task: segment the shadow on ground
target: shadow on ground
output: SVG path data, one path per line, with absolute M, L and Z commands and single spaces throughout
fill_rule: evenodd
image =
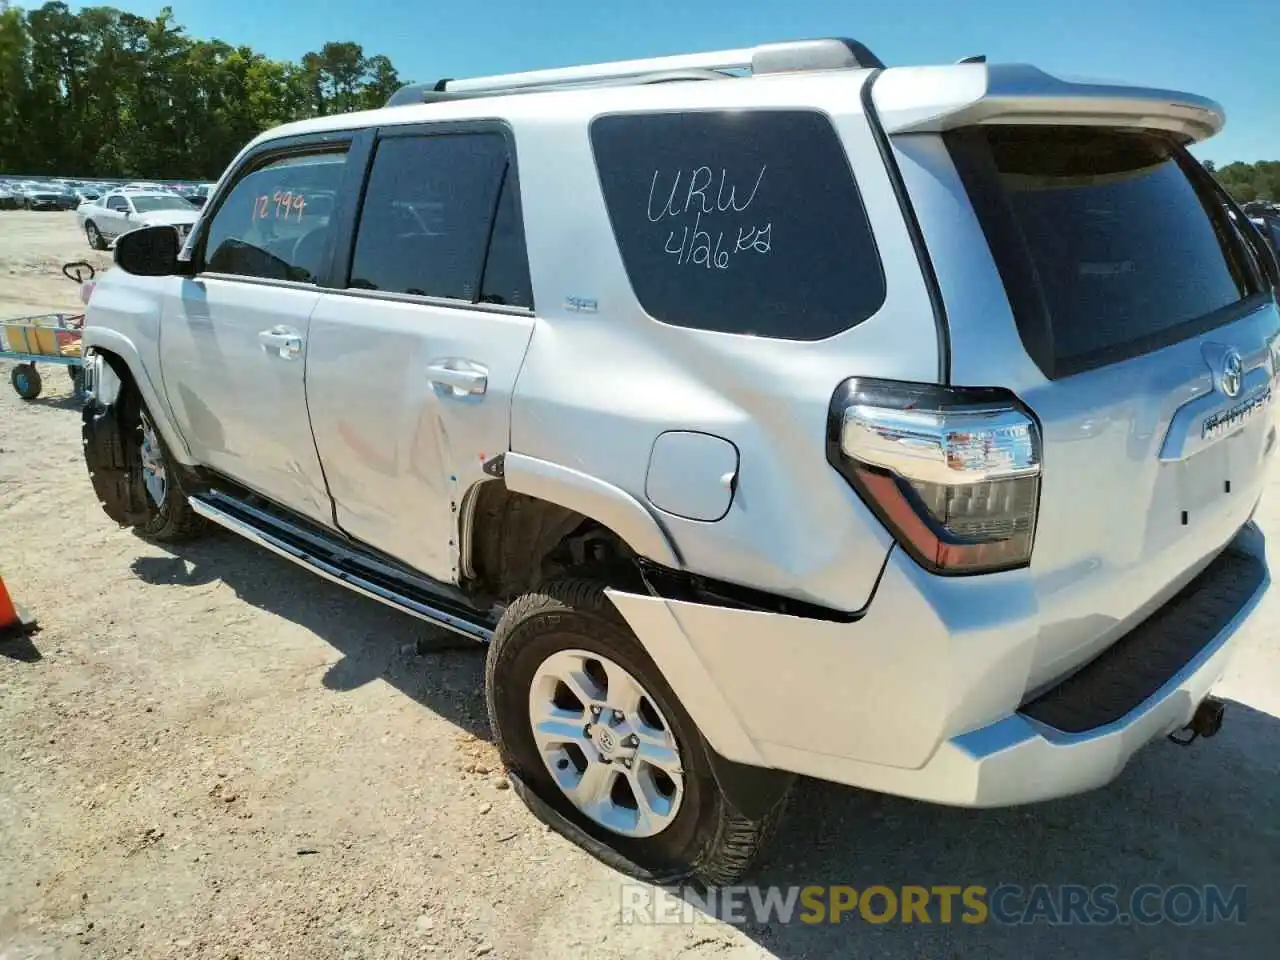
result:
M 132 570 L 142 581 L 153 584 L 200 585 L 219 580 L 227 585 L 245 602 L 307 628 L 343 655 L 323 676 L 324 686 L 337 692 L 353 690 L 379 678 L 461 728 L 487 740 L 489 733 L 483 697 L 483 673 L 485 646 L 416 619 L 325 580 L 234 535 L 218 531 L 196 542 L 167 546 L 173 557 L 140 557 L 133 561 Z
M 42 655 L 35 643 L 33 637 L 29 633 L 0 637 L 0 656 L 20 662 L 29 663 L 35 663 L 42 660 Z
M 1230 702 L 1222 734 L 1184 749 L 1160 741 L 1141 752 L 1115 783 L 1086 795 L 1020 808 L 982 811 L 946 808 L 809 781 L 798 783 L 784 827 L 750 881 L 763 887 L 848 886 L 859 892 L 877 885 L 899 892 L 904 886 L 1005 888 L 1000 913 L 1008 919 L 1028 912 L 1036 885 L 1046 885 L 1061 904 L 1061 887 L 1114 885 L 1118 910 L 1128 912 L 1132 893 L 1149 884 L 1165 889 L 1188 884 L 1204 903 L 1204 888 L 1216 885 L 1227 898 L 1235 887 L 1244 886 L 1244 913 L 1213 923 L 1050 924 L 1043 909 L 1034 922 L 965 924 L 959 897 L 951 923 L 944 923 L 936 897 L 927 908 L 930 921 L 869 923 L 855 912 L 838 923 L 800 923 L 801 904 L 790 923 L 748 921 L 740 927 L 752 940 L 780 958 L 835 957 L 944 958 L 1211 957 L 1271 957 L 1280 938 L 1280 911 L 1274 895 L 1280 842 L 1280 718 Z M 344 655 L 323 678 L 327 688 L 344 692 L 380 677 L 429 709 L 478 736 L 488 736 L 483 699 L 483 648 L 346 591 L 228 534 L 177 547 L 172 558 L 138 558 L 133 567 L 140 578 L 153 584 L 225 582 L 247 602 L 310 629 Z M 1148 911 L 1161 909 L 1160 893 L 1141 902 Z M 1191 894 L 1184 890 L 1172 907 L 1185 912 Z
M 80 410 L 84 404 L 82 398 L 71 394 L 55 394 L 43 395 L 25 402 L 33 406 L 67 410 Z

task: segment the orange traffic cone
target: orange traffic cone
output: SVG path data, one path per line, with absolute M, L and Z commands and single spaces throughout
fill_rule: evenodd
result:
M 27 617 L 17 608 L 11 599 L 5 586 L 2 577 L 0 577 L 0 639 L 5 639 L 30 633 L 36 626 L 35 620 Z

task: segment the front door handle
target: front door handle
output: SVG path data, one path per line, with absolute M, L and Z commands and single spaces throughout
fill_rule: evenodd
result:
M 303 343 L 301 336 L 296 330 L 281 326 L 277 326 L 267 330 L 261 331 L 257 336 L 265 351 L 276 353 L 281 358 L 287 360 L 295 359 L 301 354 Z
M 478 396 L 485 394 L 487 387 L 487 367 L 467 360 L 451 358 L 436 361 L 427 367 L 427 381 L 437 387 L 448 388 L 448 394 L 455 397 Z

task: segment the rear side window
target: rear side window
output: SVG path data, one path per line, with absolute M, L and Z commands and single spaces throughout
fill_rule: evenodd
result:
M 819 340 L 839 333 L 869 318 L 885 301 L 885 281 L 872 232 L 840 140 L 825 114 L 782 110 L 612 115 L 594 120 L 591 137 L 605 202 L 629 279 L 642 308 L 657 320 L 682 327 L 793 340 Z
M 1257 280 L 1218 201 L 1194 180 L 1194 162 L 1172 141 L 1159 134 L 1078 127 L 989 126 L 948 134 L 948 143 L 1002 273 L 1028 351 L 1049 377 L 1063 376 L 1153 350 L 1230 320 L 1232 307 L 1256 291 Z
M 372 291 L 531 307 L 523 231 L 519 218 L 514 171 L 509 168 L 507 142 L 499 133 L 393 136 L 379 141 L 362 208 L 351 268 L 350 287 Z

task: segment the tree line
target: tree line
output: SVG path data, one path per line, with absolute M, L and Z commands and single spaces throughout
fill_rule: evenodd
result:
M 1280 202 L 1280 161 L 1262 161 L 1255 163 L 1234 162 L 1218 168 L 1210 161 L 1204 164 L 1238 203 L 1245 203 L 1257 200 Z
M 331 42 L 295 63 L 270 59 L 246 46 L 188 37 L 167 6 L 153 19 L 103 5 L 74 11 L 58 0 L 28 11 L 0 6 L 0 174 L 205 180 L 215 178 L 248 140 L 267 128 L 291 120 L 380 106 L 402 83 L 392 62 L 384 55 L 366 56 L 359 43 Z

